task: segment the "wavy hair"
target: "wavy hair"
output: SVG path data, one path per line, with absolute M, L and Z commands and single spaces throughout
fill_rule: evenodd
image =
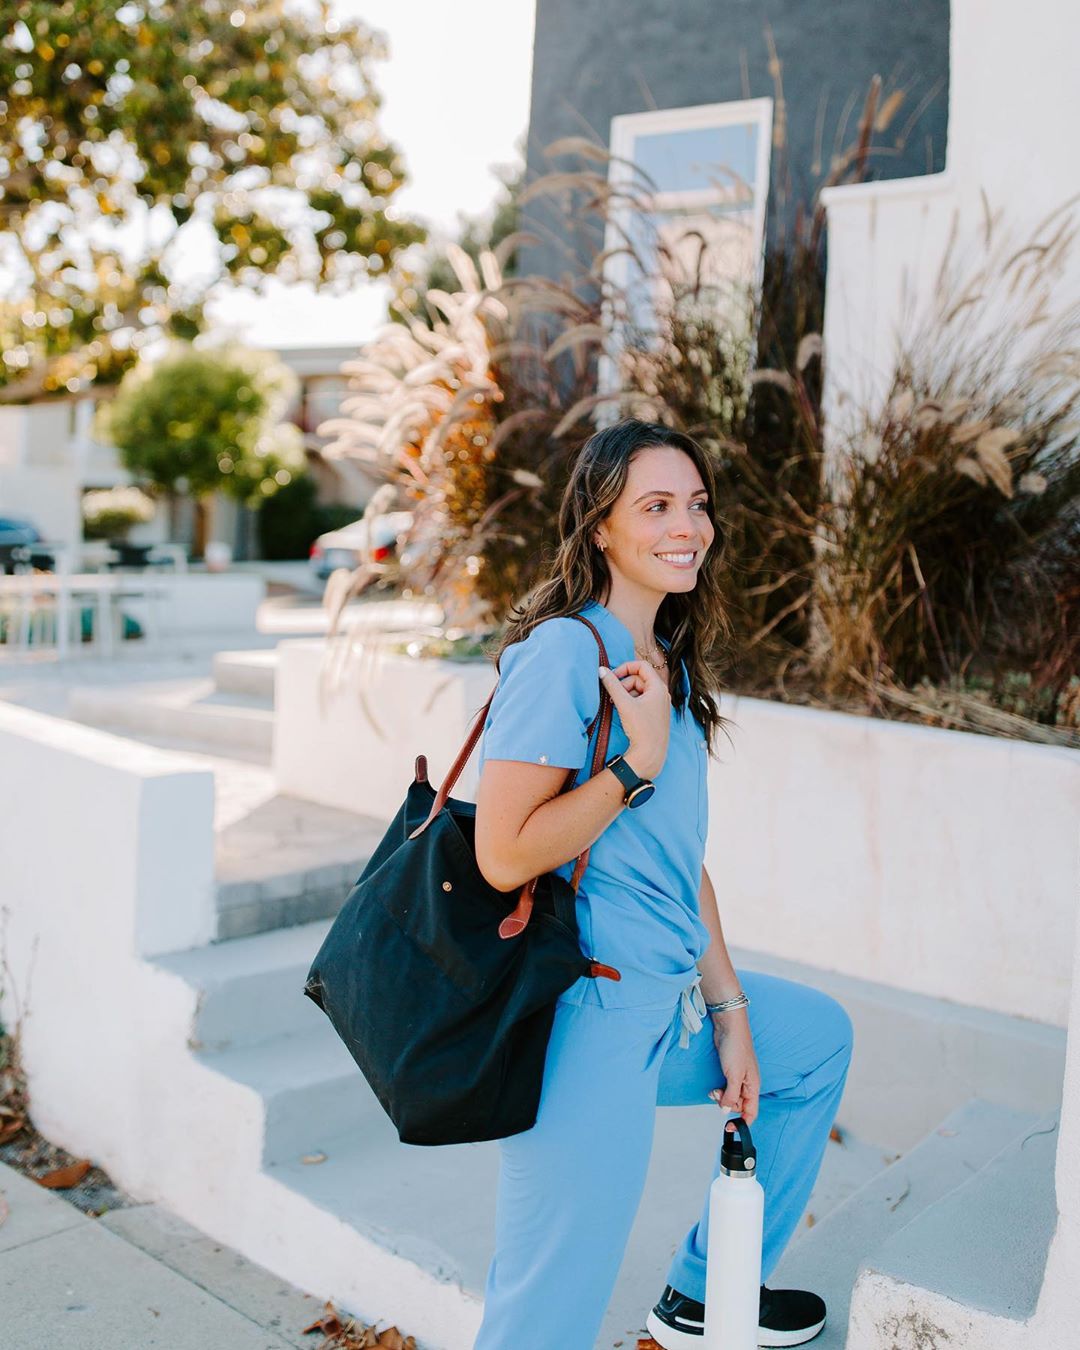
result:
M 730 723 L 719 712 L 720 684 L 714 672 L 714 660 L 731 635 L 731 626 L 722 604 L 719 580 L 727 538 L 715 514 L 715 477 L 709 457 L 692 437 L 662 425 L 628 417 L 589 436 L 574 459 L 559 509 L 559 541 L 547 578 L 538 583 L 522 603 L 512 607 L 505 632 L 499 638 L 493 653 L 497 669 L 504 648 L 525 638 L 544 619 L 578 613 L 592 598 L 600 602 L 610 587 L 610 574 L 605 553 L 594 545 L 596 527 L 607 517 L 626 485 L 631 461 L 643 449 L 670 446 L 683 451 L 693 460 L 709 493 L 706 510 L 716 530 L 714 545 L 705 554 L 693 591 L 668 593 L 659 606 L 654 630 L 670 644 L 669 683 L 673 706 L 680 711 L 685 702 L 704 731 L 711 751 L 716 733 Z M 690 685 L 688 697 L 682 691 L 679 661 L 685 661 Z

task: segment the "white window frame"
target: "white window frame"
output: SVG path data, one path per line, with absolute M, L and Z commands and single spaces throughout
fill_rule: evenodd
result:
M 633 155 L 636 138 L 641 135 L 756 123 L 758 131 L 753 189 L 754 199 L 749 214 L 754 239 L 755 275 L 749 279 L 759 292 L 764 280 L 765 227 L 770 171 L 774 101 L 770 96 L 617 115 L 611 119 L 608 182 L 613 189 L 629 189 L 635 180 Z M 618 206 L 606 226 L 604 278 L 624 290 L 630 279 L 631 259 L 620 249 L 626 238 L 630 207 Z M 652 195 L 650 205 L 657 210 L 691 210 L 714 204 L 720 199 L 715 188 L 658 191 Z M 607 350 L 601 355 L 598 368 L 599 392 L 613 392 L 617 387 L 618 340 L 609 316 L 605 323 L 609 333 Z M 614 414 L 605 412 L 603 420 L 613 419 Z

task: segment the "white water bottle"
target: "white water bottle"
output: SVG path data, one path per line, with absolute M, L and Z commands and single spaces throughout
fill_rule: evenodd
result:
M 703 1350 L 755 1350 L 758 1344 L 764 1192 L 756 1177 L 756 1154 L 746 1121 L 740 1115 L 725 1121 L 720 1170 L 710 1187 Z

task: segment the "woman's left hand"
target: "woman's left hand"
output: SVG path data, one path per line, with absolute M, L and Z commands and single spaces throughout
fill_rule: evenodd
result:
M 748 1016 L 745 1007 L 711 1017 L 714 1041 L 726 1080 L 725 1087 L 713 1089 L 709 1094 L 726 1111 L 739 1113 L 751 1126 L 757 1114 L 760 1089 L 760 1073 L 753 1045 Z

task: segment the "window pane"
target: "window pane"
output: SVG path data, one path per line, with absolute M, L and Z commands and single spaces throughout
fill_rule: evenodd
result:
M 733 291 L 733 283 L 752 276 L 756 251 L 756 237 L 750 213 L 718 205 L 686 210 L 675 209 L 636 214 L 628 221 L 630 241 L 637 259 L 630 270 L 627 294 L 629 323 L 643 332 L 654 327 L 658 308 L 675 296 L 696 292 L 695 298 L 717 315 L 725 313 L 732 323 L 742 318 L 743 297 Z
M 633 161 L 652 179 L 658 192 L 680 192 L 713 189 L 722 199 L 752 203 L 755 183 L 759 126 L 755 123 L 737 123 L 728 125 L 638 134 L 634 139 Z

